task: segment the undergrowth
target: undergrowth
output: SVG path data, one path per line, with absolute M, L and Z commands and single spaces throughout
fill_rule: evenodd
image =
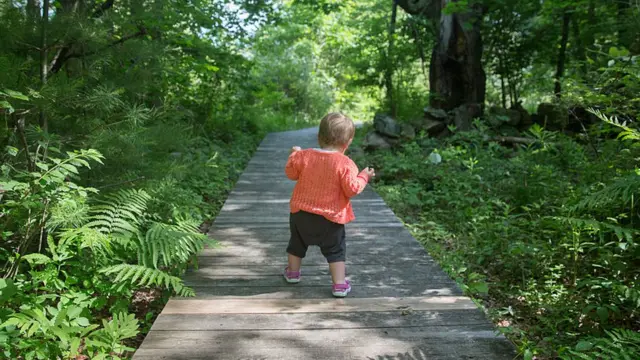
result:
M 639 148 L 637 132 L 623 126 L 620 139 L 598 140 L 595 153 L 593 144 L 583 144 L 566 136 L 534 126 L 527 135 L 536 142 L 528 146 L 504 147 L 492 141 L 490 131 L 477 122 L 475 131 L 461 132 L 441 141 L 422 135 L 392 151 L 376 151 L 356 156 L 355 160 L 362 166 L 374 166 L 378 174 L 374 187 L 412 231 L 414 235 L 462 288 L 484 304 L 500 331 L 517 344 L 525 359 L 637 359 L 640 353 L 640 247 L 637 243 L 640 218 L 637 201 L 640 190 Z M 355 144 L 359 144 L 366 129 L 358 135 Z M 600 128 L 610 131 L 618 127 L 606 126 Z

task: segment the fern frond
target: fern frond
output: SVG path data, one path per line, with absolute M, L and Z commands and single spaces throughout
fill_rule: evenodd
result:
M 573 207 L 573 211 L 595 210 L 610 207 L 613 205 L 625 206 L 629 204 L 640 195 L 640 175 L 635 173 L 631 173 L 618 179 L 613 183 L 600 190 L 593 193 L 583 199 Z
M 161 266 L 169 267 L 179 263 L 185 263 L 202 249 L 207 239 L 206 235 L 200 233 L 196 225 L 190 222 L 182 221 L 175 225 L 164 224 L 160 223 L 154 223 L 147 232 L 145 236 L 139 238 L 139 262 L 147 266 L 157 268 Z
M 101 269 L 100 272 L 106 275 L 116 275 L 114 279 L 114 283 L 125 282 L 129 282 L 141 287 L 162 287 L 166 289 L 171 290 L 177 295 L 185 297 L 190 297 L 195 295 L 192 289 L 185 286 L 180 278 L 168 274 L 158 269 L 154 269 L 139 265 L 125 264 L 120 264 Z
M 138 228 L 141 222 L 140 220 L 146 212 L 147 204 L 152 198 L 142 190 L 124 189 L 113 194 L 107 195 L 103 200 L 98 200 L 98 205 L 93 205 L 89 211 L 89 222 L 84 226 L 95 229 L 107 235 L 114 234 L 129 237 L 138 232 Z
M 628 140 L 636 142 L 640 141 L 640 131 L 629 127 L 626 122 L 620 122 L 617 117 L 608 117 L 599 110 L 591 108 L 586 109 L 603 121 L 622 130 L 618 136 L 619 139 L 624 140 Z M 635 143 L 636 146 L 640 145 L 640 143 Z
M 628 329 L 616 329 L 609 331 L 605 330 L 607 337 L 593 338 L 582 341 L 576 349 L 570 352 L 570 356 L 564 356 L 563 359 L 574 359 L 576 358 L 588 360 L 596 360 L 605 359 L 618 360 L 627 359 L 632 360 L 640 358 L 640 332 L 635 331 Z
M 555 217 L 547 217 L 556 221 L 574 226 L 582 229 L 586 229 L 597 232 L 606 230 L 615 233 L 619 240 L 625 240 L 633 244 L 633 237 L 635 233 L 634 229 L 626 228 L 618 226 L 612 224 L 590 219 L 575 218 L 569 217 L 553 216 Z

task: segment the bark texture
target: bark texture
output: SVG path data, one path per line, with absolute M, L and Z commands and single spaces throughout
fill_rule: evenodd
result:
M 484 105 L 486 86 L 486 76 L 481 62 L 483 47 L 481 33 L 481 25 L 484 8 L 476 4 L 471 6 L 466 13 L 441 14 L 440 21 L 438 42 L 433 51 L 430 66 L 431 105 L 435 107 L 450 110 L 464 104 L 472 103 Z M 443 9 L 449 2 L 457 2 L 457 0 L 443 0 Z

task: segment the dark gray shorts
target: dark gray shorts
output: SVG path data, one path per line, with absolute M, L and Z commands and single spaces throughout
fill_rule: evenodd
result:
M 319 246 L 322 253 L 329 263 L 336 262 L 345 261 L 346 257 L 345 226 L 330 221 L 322 216 L 302 211 L 290 214 L 290 225 L 291 237 L 287 249 L 287 253 L 301 258 L 305 257 L 308 247 L 312 245 Z

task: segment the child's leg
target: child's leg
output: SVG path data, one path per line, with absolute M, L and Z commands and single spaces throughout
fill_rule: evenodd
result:
M 293 272 L 297 272 L 300 271 L 302 258 L 299 257 L 290 253 L 288 255 L 288 270 Z
M 302 258 L 305 257 L 308 247 L 301 237 L 297 227 L 300 214 L 290 214 L 290 226 L 291 236 L 286 250 L 288 254 L 288 265 L 285 269 L 283 274 L 287 282 L 292 283 L 298 283 L 300 280 L 300 271 Z
M 329 266 L 333 284 L 344 284 L 345 282 L 346 271 L 345 266 L 345 262 L 343 261 L 339 261 L 337 262 L 333 262 L 329 263 Z

